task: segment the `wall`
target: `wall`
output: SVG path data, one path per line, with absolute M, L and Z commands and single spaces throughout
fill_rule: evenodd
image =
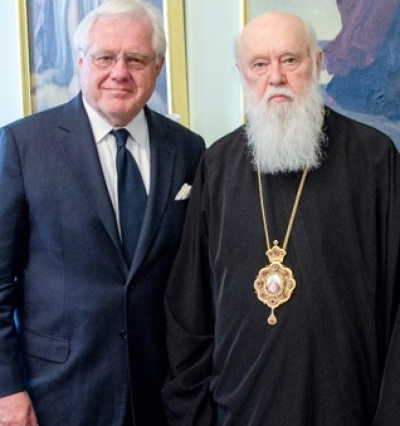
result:
M 20 68 L 18 19 L 17 8 L 17 0 L 2 1 L 0 17 L 0 49 L 2 61 L 0 68 L 0 126 L 1 126 L 22 116 L 22 108 L 21 77 Z
M 191 0 L 186 0 L 185 4 L 186 14 L 186 31 L 190 128 L 203 136 L 209 145 L 223 135 L 239 126 L 242 121 L 242 107 L 239 75 L 234 63 L 234 41 L 240 29 L 242 19 L 239 0 L 203 0 L 199 1 Z

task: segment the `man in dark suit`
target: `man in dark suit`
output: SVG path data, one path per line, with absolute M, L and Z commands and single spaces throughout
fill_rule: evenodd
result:
M 110 426 L 137 425 L 156 426 L 165 424 L 160 392 L 166 369 L 163 299 L 164 289 L 179 242 L 191 184 L 204 147 L 203 139 L 176 123 L 146 107 L 164 62 L 166 44 L 160 13 L 149 4 L 131 0 L 117 0 L 104 4 L 85 17 L 78 28 L 75 39 L 82 92 L 67 104 L 23 119 L 0 129 L 0 424 L 28 426 Z M 136 167 L 143 195 L 141 202 L 133 195 L 122 201 L 120 163 L 115 164 L 121 149 L 129 167 Z M 126 224 L 141 208 L 144 212 L 139 228 L 140 234 L 133 250 L 129 234 L 134 225 Z M 122 132 L 125 145 L 119 145 Z

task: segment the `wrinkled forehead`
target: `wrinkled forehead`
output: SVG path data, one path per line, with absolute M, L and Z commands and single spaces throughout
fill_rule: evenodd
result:
M 303 22 L 295 16 L 277 13 L 277 14 L 270 13 L 256 18 L 248 23 L 243 30 L 239 40 L 239 51 L 240 57 L 245 57 L 259 53 L 266 52 L 276 52 L 293 51 L 307 53 L 309 52 L 309 42 L 306 28 Z

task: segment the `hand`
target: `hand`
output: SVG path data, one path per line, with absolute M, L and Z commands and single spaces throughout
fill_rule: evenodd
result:
M 31 401 L 27 392 L 20 392 L 4 397 L 0 397 L 0 426 L 38 426 L 37 419 Z

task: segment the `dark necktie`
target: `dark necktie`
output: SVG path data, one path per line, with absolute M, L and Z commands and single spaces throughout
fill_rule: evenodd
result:
M 126 143 L 129 133 L 126 129 L 111 130 L 111 134 L 115 135 L 117 147 L 117 155 L 116 160 L 118 179 L 118 193 L 119 213 L 122 245 L 124 256 L 127 263 L 130 267 L 133 258 L 140 232 L 146 207 L 147 199 L 147 195 L 139 168 L 131 153 L 126 147 Z

